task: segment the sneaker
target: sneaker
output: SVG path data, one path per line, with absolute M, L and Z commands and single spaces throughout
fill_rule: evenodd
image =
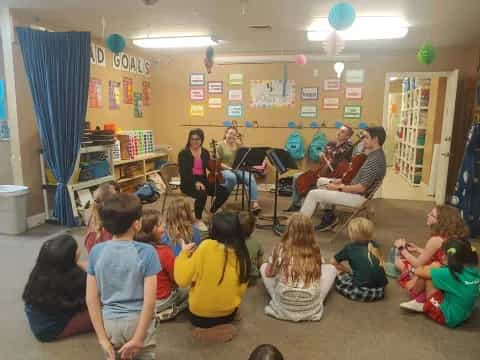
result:
M 335 227 L 338 223 L 338 218 L 335 216 L 330 219 L 326 221 L 324 218 L 321 223 L 316 225 L 314 227 L 316 231 L 324 232 L 329 231 L 335 228 Z
M 301 207 L 297 205 L 293 204 L 292 204 L 286 209 L 282 211 L 285 212 L 296 212 L 300 211 Z
M 410 301 L 401 303 L 400 306 L 403 309 L 416 312 L 423 312 L 424 304 L 424 303 L 417 302 L 415 299 Z
M 200 232 L 206 232 L 208 231 L 208 227 L 206 225 L 203 221 L 199 221 L 195 224 L 196 226 Z

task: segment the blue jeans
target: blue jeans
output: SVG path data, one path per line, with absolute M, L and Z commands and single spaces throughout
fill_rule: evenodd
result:
M 250 177 L 250 188 L 249 185 L 249 172 L 243 172 L 240 170 L 223 170 L 222 173 L 226 183 L 222 184 L 230 193 L 238 183 L 244 184 L 249 190 L 249 197 L 250 201 L 257 201 L 258 199 L 257 185 L 256 183 L 255 176 L 252 174 Z
M 292 203 L 294 206 L 301 207 L 302 205 L 301 201 L 302 197 L 298 192 L 296 189 L 296 182 L 298 178 L 302 173 L 298 173 L 294 175 L 293 174 L 292 191 Z

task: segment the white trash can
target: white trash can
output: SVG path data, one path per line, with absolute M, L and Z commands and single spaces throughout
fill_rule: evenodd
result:
M 27 229 L 27 195 L 29 191 L 28 187 L 24 186 L 10 185 L 0 185 L 0 233 L 5 234 L 19 234 L 25 232 Z

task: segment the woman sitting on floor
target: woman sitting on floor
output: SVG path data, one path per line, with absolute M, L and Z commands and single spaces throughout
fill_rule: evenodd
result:
M 395 266 L 401 273 L 399 279 L 399 284 L 408 291 L 410 298 L 421 303 L 425 303 L 425 281 L 414 274 L 414 269 L 421 266 L 428 265 L 434 262 L 444 263 L 445 254 L 443 248 L 446 241 L 451 239 L 464 240 L 468 239 L 469 233 L 468 229 L 460 215 L 458 209 L 450 206 L 440 205 L 435 207 L 428 213 L 426 222 L 430 229 L 430 237 L 423 249 L 412 243 L 407 243 L 405 239 L 399 239 L 394 242 L 397 252 L 395 259 Z
M 23 299 L 25 303 L 25 310 L 32 332 L 39 341 L 48 342 L 68 337 L 77 334 L 93 331 L 93 327 L 85 304 L 86 286 L 86 264 L 79 262 L 80 251 L 74 238 L 69 235 L 62 235 L 46 241 L 41 248 L 35 265 L 30 275 L 23 293 Z
M 260 272 L 266 288 L 272 300 L 265 308 L 266 314 L 282 320 L 297 321 L 317 321 L 321 319 L 324 308 L 323 303 L 335 280 L 336 270 L 334 266 L 329 264 L 323 264 L 319 246 L 316 244 L 313 225 L 310 219 L 301 213 L 291 215 L 286 232 L 283 236 L 281 243 L 275 247 L 269 261 L 261 266 Z

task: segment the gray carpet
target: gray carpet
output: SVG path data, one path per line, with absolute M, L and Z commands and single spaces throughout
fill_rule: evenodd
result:
M 253 348 L 262 343 L 271 343 L 277 345 L 287 359 L 391 359 L 408 360 L 478 359 L 480 355 L 480 309 L 476 308 L 471 319 L 459 328 L 452 330 L 440 326 L 417 314 L 406 313 L 399 308 L 398 304 L 405 299 L 405 295 L 394 281 L 389 282 L 386 300 L 375 303 L 354 303 L 333 292 L 327 298 L 324 316 L 320 322 L 295 324 L 272 319 L 263 315 L 263 308 L 268 300 L 261 282 L 248 290 L 241 308 L 243 319 L 238 324 L 239 334 L 230 344 L 206 345 L 193 341 L 190 336 L 190 325 L 183 315 L 173 322 L 161 324 L 157 331 L 157 359 L 224 359 L 235 360 L 246 359 Z M 43 344 L 36 341 L 30 332 L 23 311 L 21 292 L 43 241 L 49 236 L 63 229 L 45 224 L 24 235 L 15 237 L 0 236 L 2 270 L 0 276 L 2 287 L 0 298 L 2 329 L 0 333 L 0 359 L 38 360 L 43 359 L 102 359 L 102 354 L 94 334 L 83 335 L 55 343 Z M 396 237 L 403 236 L 422 245 L 428 233 L 425 223 L 426 215 L 432 204 L 422 202 L 374 200 L 378 242 L 389 246 Z M 344 233 L 335 243 L 329 243 L 332 233 L 318 234 L 323 254 L 327 259 L 348 241 Z M 279 238 L 266 230 L 257 230 L 256 234 L 268 252 Z M 267 205 L 272 203 L 271 194 L 262 194 L 262 204 L 268 214 Z M 85 229 L 81 228 L 72 232 L 81 243 Z M 287 199 L 281 198 L 280 208 L 287 208 Z

